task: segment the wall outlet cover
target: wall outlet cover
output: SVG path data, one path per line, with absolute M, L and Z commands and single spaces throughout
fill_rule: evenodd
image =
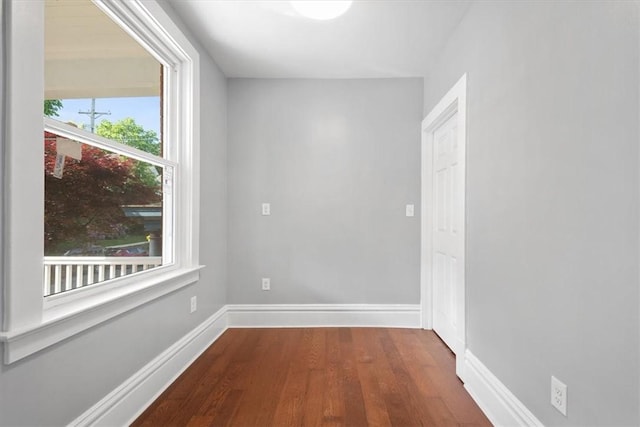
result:
M 567 415 L 567 386 L 556 378 L 557 377 L 551 376 L 551 404 L 561 413 L 565 416 Z

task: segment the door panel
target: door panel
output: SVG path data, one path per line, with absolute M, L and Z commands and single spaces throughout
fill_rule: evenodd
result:
M 434 152 L 434 191 L 434 199 L 433 214 L 435 219 L 433 230 L 433 274 L 432 278 L 434 302 L 433 319 L 433 328 L 443 340 L 455 353 L 457 349 L 457 309 L 462 288 L 461 280 L 464 276 L 460 270 L 464 265 L 457 260 L 463 259 L 464 243 L 462 233 L 459 232 L 463 213 L 464 190 L 463 185 L 463 171 L 458 141 L 458 117 L 456 113 L 433 130 Z
M 449 180 L 448 175 L 448 169 L 444 169 L 436 172 L 435 183 L 436 224 L 437 231 L 445 233 L 448 227 L 447 222 L 448 218 L 447 203 L 447 185 Z

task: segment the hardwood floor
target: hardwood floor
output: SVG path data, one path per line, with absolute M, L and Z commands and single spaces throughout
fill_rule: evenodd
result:
M 229 329 L 208 349 L 134 422 L 132 426 L 343 426 L 487 426 L 491 424 L 465 390 L 455 374 L 455 357 L 433 332 L 413 329 L 358 328 L 301 328 L 297 329 Z

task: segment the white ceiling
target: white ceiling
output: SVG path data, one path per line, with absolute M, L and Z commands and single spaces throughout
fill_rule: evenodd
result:
M 468 8 L 469 0 L 436 1 L 432 0 L 356 0 L 346 14 L 334 20 L 318 21 L 299 16 L 287 1 L 226 1 L 204 0 L 172 0 L 171 4 L 192 31 L 197 36 L 228 77 L 285 78 L 359 78 L 423 76 L 428 74 L 431 65 Z

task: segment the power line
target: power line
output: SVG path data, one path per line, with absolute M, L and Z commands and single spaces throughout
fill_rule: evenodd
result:
M 90 128 L 92 133 L 94 133 L 95 125 L 95 119 L 100 117 L 104 115 L 111 115 L 111 111 L 103 112 L 97 112 L 95 109 L 95 98 L 91 98 L 91 110 L 85 111 L 79 111 L 79 114 L 85 114 L 90 116 Z

